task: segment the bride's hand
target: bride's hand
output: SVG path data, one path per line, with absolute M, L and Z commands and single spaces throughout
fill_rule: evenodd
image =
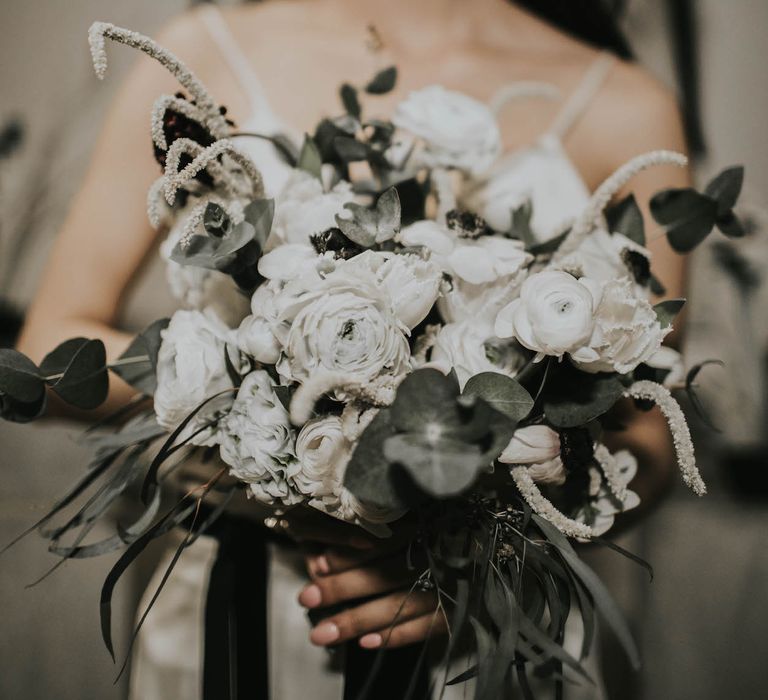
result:
M 419 590 L 413 586 L 417 573 L 408 567 L 404 550 L 391 553 L 391 545 L 385 541 L 382 545 L 364 552 L 334 549 L 306 557 L 312 582 L 304 588 L 299 597 L 299 602 L 308 609 L 319 609 L 371 596 L 378 596 L 324 619 L 311 630 L 310 639 L 315 645 L 328 646 L 358 638 L 361 647 L 369 649 L 398 647 L 421 641 L 431 636 L 444 634 L 447 628 L 444 614 L 438 607 L 435 592 Z

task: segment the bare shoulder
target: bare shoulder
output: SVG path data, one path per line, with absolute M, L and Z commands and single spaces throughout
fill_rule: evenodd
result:
M 678 100 L 674 93 L 639 65 L 622 61 L 617 61 L 604 85 L 596 97 L 584 122 L 585 129 L 605 164 L 606 169 L 611 170 L 629 158 L 645 151 L 660 149 L 685 150 L 685 140 Z

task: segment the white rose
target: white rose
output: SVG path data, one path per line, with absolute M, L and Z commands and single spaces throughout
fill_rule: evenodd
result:
M 343 435 L 341 418 L 333 414 L 308 421 L 301 429 L 296 440 L 296 452 L 299 468 L 294 478 L 297 489 L 302 493 L 318 501 L 317 506 L 324 510 L 332 510 L 337 507 L 345 468 L 351 453 L 352 446 Z
M 182 265 L 170 259 L 171 254 L 181 236 L 181 227 L 175 227 L 160 247 L 160 254 L 166 265 L 166 278 L 172 295 L 186 308 L 198 310 L 210 308 L 229 325 L 237 325 L 247 313 L 247 299 L 241 292 L 232 278 L 224 273 L 190 265 Z
M 273 247 L 279 243 L 308 244 L 311 235 L 320 233 L 336 225 L 335 216 L 344 212 L 344 204 L 353 201 L 354 197 L 350 183 L 341 180 L 330 192 L 324 192 L 320 181 L 308 173 L 296 169 L 277 199 L 273 226 L 268 246 Z
M 360 274 L 362 279 L 371 280 L 385 291 L 389 298 L 395 315 L 410 330 L 424 319 L 434 304 L 438 296 L 442 278 L 441 271 L 437 265 L 416 255 L 385 252 L 367 251 L 339 263 L 340 273 L 345 274 Z
M 157 360 L 157 387 L 154 397 L 154 407 L 158 422 L 164 429 L 173 430 L 194 410 L 208 398 L 231 387 L 232 381 L 228 374 L 225 359 L 228 344 L 234 340 L 232 331 L 211 312 L 181 310 L 175 312 L 167 328 L 161 332 L 162 341 Z M 198 412 L 182 434 L 182 438 L 190 435 L 222 413 L 232 402 L 232 394 L 228 394 L 211 402 Z M 192 444 L 201 445 L 216 444 L 218 427 L 212 426 L 191 439 Z
M 502 338 L 515 337 L 523 346 L 537 352 L 537 361 L 546 355 L 560 357 L 567 352 L 575 359 L 595 360 L 597 354 L 586 346 L 592 336 L 595 324 L 594 314 L 600 299 L 600 289 L 598 284 L 586 278 L 576 279 L 566 272 L 546 270 L 529 276 L 521 287 L 520 297 L 509 304 L 497 314 L 495 326 L 496 335 Z
M 301 295 L 284 312 L 283 319 L 291 324 L 284 343 L 284 354 L 276 367 L 285 380 L 302 382 L 317 370 L 344 373 L 351 381 L 366 384 L 384 375 L 398 378 L 407 371 L 410 352 L 406 335 L 407 329 L 394 314 L 389 296 L 373 283 L 367 283 L 355 275 L 344 274 L 343 268 L 339 268 L 314 290 Z
M 497 372 L 513 377 L 522 364 L 524 358 L 510 341 L 500 341 L 494 337 L 492 328 L 489 324 L 477 323 L 468 320 L 460 323 L 448 323 L 440 329 L 431 352 L 429 365 L 439 369 L 446 374 L 454 369 L 462 389 L 470 377 L 483 372 Z
M 648 301 L 636 295 L 632 281 L 626 277 L 604 283 L 600 302 L 596 310 L 594 329 L 589 345 L 595 356 L 591 359 L 574 358 L 581 369 L 590 372 L 609 372 L 613 371 L 623 374 L 629 372 L 656 353 L 661 346 L 662 340 L 672 327 L 661 328 L 654 310 Z
M 297 469 L 294 446 L 294 438 L 288 414 L 276 395 L 269 375 L 264 370 L 256 370 L 246 376 L 229 411 L 221 425 L 220 454 L 223 461 L 230 466 L 231 474 L 249 484 L 250 491 L 259 501 L 271 504 L 279 502 L 289 506 L 303 499 L 291 488 L 291 481 Z
M 477 173 L 488 169 L 501 152 L 501 139 L 497 121 L 488 106 L 466 95 L 437 86 L 430 86 L 411 93 L 396 109 L 392 122 L 399 128 L 409 132 L 424 142 L 424 149 L 420 156 L 426 167 L 450 167 Z
M 533 480 L 539 483 L 561 485 L 566 481 L 566 472 L 560 454 L 560 439 L 557 432 L 545 425 L 533 425 L 517 429 L 510 442 L 498 458 L 499 462 L 514 465 L 526 465 Z

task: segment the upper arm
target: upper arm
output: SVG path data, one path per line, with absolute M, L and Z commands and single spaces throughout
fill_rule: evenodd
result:
M 27 321 L 19 344 L 23 351 L 37 358 L 72 332 L 67 320 L 82 319 L 95 324 L 113 324 L 118 314 L 122 296 L 132 278 L 155 243 L 156 233 L 149 224 L 146 212 L 146 191 L 161 172 L 154 158 L 149 128 L 152 103 L 163 93 L 174 93 L 179 88 L 174 79 L 161 65 L 141 54 L 112 104 L 97 142 L 88 169 L 55 242 L 37 292 L 27 315 Z M 160 38 L 159 42 L 181 55 L 190 54 L 195 44 L 196 18 L 185 16 L 174 21 Z M 114 44 L 107 51 L 121 50 Z
M 600 149 L 605 163 L 606 176 L 634 157 L 646 152 L 663 149 L 687 153 L 685 137 L 678 105 L 675 96 L 636 66 L 619 65 L 606 96 L 603 118 L 620 128 L 604 128 L 605 139 Z M 670 248 L 663 231 L 650 216 L 648 205 L 654 194 L 662 189 L 690 186 L 691 181 L 690 170 L 672 165 L 653 166 L 635 176 L 619 194 L 619 198 L 633 193 L 644 215 L 646 242 L 652 256 L 652 269 L 667 291 L 664 297 L 682 297 L 685 292 L 685 269 L 684 258 Z

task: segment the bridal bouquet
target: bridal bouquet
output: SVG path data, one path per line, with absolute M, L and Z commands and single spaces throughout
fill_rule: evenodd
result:
M 601 542 L 617 515 L 639 505 L 631 484 L 639 465 L 629 450 L 611 451 L 604 443 L 604 432 L 617 429 L 613 407 L 625 398 L 646 409 L 656 403 L 668 420 L 683 480 L 697 495 L 705 494 L 685 418 L 670 390 L 693 390 L 699 366 L 685 374 L 679 354 L 662 345 L 684 300 L 649 301 L 664 289 L 653 273 L 639 208 L 632 197 L 608 207 L 617 192 L 640 170 L 660 164 L 685 165 L 684 156 L 662 150 L 629 161 L 596 190 L 584 212 L 555 238 L 537 240 L 529 201 L 510 211 L 479 195 L 485 174 L 502 152 L 498 127 L 490 109 L 469 97 L 434 86 L 410 94 L 388 120 L 364 117 L 359 88 L 345 83 L 340 92 L 345 115 L 322 121 L 299 149 L 280 135 L 247 135 L 272 140 L 292 171 L 276 200 L 265 199 L 260 170 L 236 145 L 237 130 L 200 82 L 177 59 L 143 35 L 97 22 L 89 34 L 97 75 L 106 71 L 105 37 L 152 54 L 175 74 L 187 92 L 158 98 L 152 116 L 152 139 L 163 174 L 148 194 L 150 220 L 170 233 L 162 247 L 170 286 L 185 307 L 139 334 L 122 357 L 108 365 L 101 341 L 76 338 L 61 344 L 38 365 L 13 350 L 0 350 L 0 407 L 6 420 L 30 420 L 42 414 L 49 389 L 75 407 L 94 408 L 104 401 L 111 369 L 140 392 L 118 429 L 90 434 L 97 454 L 83 477 L 37 525 L 63 560 L 127 548 L 106 580 L 102 596 L 103 632 L 111 652 L 110 601 L 118 577 L 150 541 L 190 517 L 215 486 L 216 477 L 160 514 L 161 485 L 186 449 L 206 450 L 240 483 L 235 487 L 279 513 L 303 505 L 387 537 L 390 523 L 409 513 L 416 524 L 411 548 L 418 588 L 434 590 L 451 632 L 445 651 L 445 683 L 477 677 L 475 698 L 496 698 L 516 674 L 523 694 L 529 694 L 528 674 L 535 672 L 561 684 L 564 666 L 585 677 L 580 661 L 592 646 L 595 610 L 601 611 L 636 664 L 638 653 L 610 595 L 573 549 L 571 540 Z M 728 237 L 743 234 L 733 210 L 741 187 L 742 169 L 731 167 L 700 192 L 690 189 L 660 191 L 649 206 L 676 251 L 688 252 L 716 227 Z M 134 521 L 104 540 L 85 543 L 86 536 L 131 484 L 141 482 L 142 505 Z M 580 655 L 563 649 L 565 623 L 572 614 L 582 616 L 584 632 Z M 473 664 L 460 675 L 448 673 L 467 631 L 473 640 Z M 397 72 L 391 67 L 378 73 L 361 91 L 373 96 L 393 89 Z M 51 527 L 54 517 L 89 492 L 85 505 L 62 525 Z M 224 509 L 226 498 L 203 523 L 194 519 L 183 549 Z

